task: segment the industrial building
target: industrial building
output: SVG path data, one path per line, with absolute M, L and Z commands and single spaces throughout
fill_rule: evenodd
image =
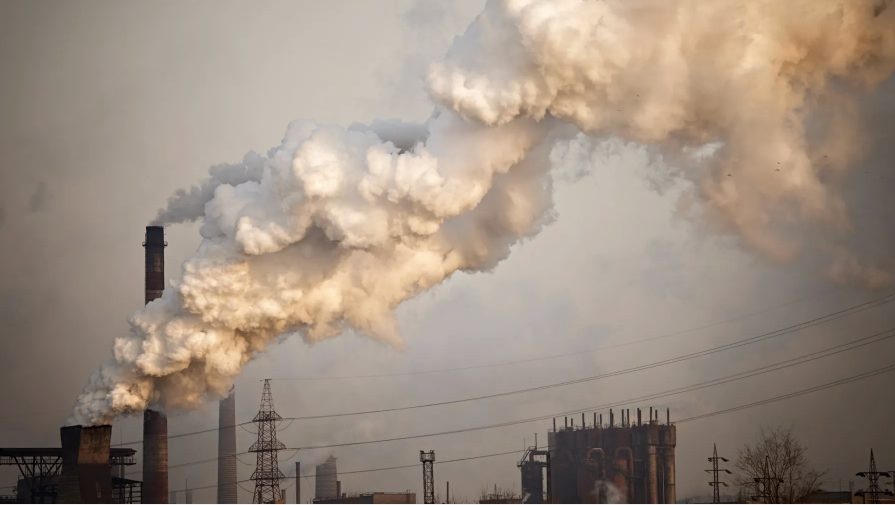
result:
M 406 492 L 371 492 L 346 495 L 340 497 L 326 498 L 315 498 L 312 503 L 319 504 L 416 504 L 416 494 L 412 492 L 408 491 Z
M 67 426 L 60 429 L 61 448 L 0 448 L 0 465 L 18 466 L 19 472 L 15 499 L 16 503 L 140 503 L 142 482 L 124 478 L 124 468 L 134 464 L 135 449 L 125 448 L 110 448 L 111 425 L 93 427 Z
M 329 456 L 326 461 L 315 466 L 315 504 L 318 500 L 325 499 L 334 499 L 341 496 L 340 484 L 338 480 L 337 467 L 337 461 L 335 457 Z
M 670 421 L 670 413 L 666 410 L 666 423 L 660 423 L 658 411 L 650 408 L 648 417 L 644 423 L 642 410 L 636 409 L 636 420 L 632 421 L 630 410 L 622 410 L 617 424 L 614 411 L 610 410 L 608 424 L 604 425 L 602 415 L 593 414 L 591 425 L 583 413 L 577 427 L 574 418 L 565 418 L 563 427 L 557 430 L 555 419 L 553 432 L 548 433 L 548 446 L 546 452 L 537 447 L 530 448 L 518 465 L 522 475 L 522 498 L 525 503 L 672 503 L 676 502 L 675 481 L 675 460 L 676 428 Z

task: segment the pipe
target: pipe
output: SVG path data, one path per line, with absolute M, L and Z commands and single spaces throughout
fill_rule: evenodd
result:
M 639 427 L 642 423 L 641 410 L 640 408 L 637 408 L 637 424 Z
M 648 447 L 648 465 L 647 474 L 648 478 L 647 497 L 646 503 L 655 504 L 653 503 L 658 503 L 658 491 L 657 460 L 656 445 L 649 444 Z
M 665 496 L 665 503 L 676 503 L 675 465 L 675 450 L 674 446 L 665 446 L 664 454 Z

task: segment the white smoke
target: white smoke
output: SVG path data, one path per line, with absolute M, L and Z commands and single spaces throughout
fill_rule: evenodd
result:
M 552 217 L 550 155 L 554 141 L 582 131 L 591 136 L 653 145 L 699 188 L 694 198 L 710 223 L 740 234 L 746 243 L 780 260 L 794 257 L 799 247 L 780 230 L 807 221 L 847 231 L 850 220 L 836 186 L 856 153 L 842 132 L 857 129 L 850 114 L 834 114 L 829 131 L 837 137 L 821 150 L 805 136 L 805 116 L 821 95 L 847 112 L 850 94 L 828 92 L 833 81 L 871 87 L 890 74 L 895 64 L 895 14 L 883 4 L 858 0 L 791 2 L 631 2 L 494 0 L 454 44 L 445 60 L 430 67 L 429 92 L 439 105 L 423 126 L 385 120 L 344 129 L 298 121 L 290 126 L 281 144 L 264 155 L 250 153 L 240 164 L 212 167 L 208 181 L 173 196 L 157 218 L 157 225 L 201 219 L 202 245 L 183 267 L 182 279 L 131 317 L 131 333 L 115 340 L 113 361 L 96 373 L 78 400 L 73 420 L 91 424 L 157 404 L 167 407 L 191 407 L 216 394 L 224 394 L 244 364 L 280 336 L 297 333 L 310 342 L 338 335 L 347 326 L 395 346 L 402 345 L 392 311 L 403 301 L 439 283 L 458 270 L 479 271 L 493 268 L 519 239 L 533 235 Z M 834 271 L 852 277 L 886 272 L 851 257 Z

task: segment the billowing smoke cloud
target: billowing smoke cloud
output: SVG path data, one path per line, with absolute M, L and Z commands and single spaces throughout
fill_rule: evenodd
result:
M 812 223 L 846 233 L 850 219 L 836 186 L 859 151 L 854 147 L 858 122 L 848 105 L 856 89 L 875 85 L 895 67 L 895 16 L 885 4 L 847 0 L 823 2 L 627 2 L 492 0 L 444 59 L 430 68 L 427 85 L 438 106 L 425 125 L 381 121 L 346 129 L 303 122 L 291 124 L 281 144 L 264 155 L 249 153 L 240 164 L 213 167 L 207 181 L 174 195 L 156 219 L 161 224 L 201 219 L 202 244 L 163 296 L 132 315 L 130 335 L 116 339 L 113 360 L 94 375 L 75 406 L 74 422 L 96 423 L 155 404 L 171 408 L 195 406 L 213 394 L 223 394 L 246 362 L 281 336 L 298 333 L 310 343 L 337 335 L 347 327 L 396 346 L 402 345 L 392 312 L 398 304 L 460 271 L 487 271 L 508 255 L 511 244 L 534 234 L 552 218 L 550 159 L 554 142 L 582 131 L 588 136 L 651 144 L 694 185 L 693 206 L 710 224 L 740 235 L 748 245 L 783 261 L 796 255 L 799 247 L 785 232 L 790 226 Z M 845 252 L 834 270 L 844 277 L 887 275 L 882 267 L 871 267 Z M 807 114 L 823 102 L 827 127 L 807 135 Z

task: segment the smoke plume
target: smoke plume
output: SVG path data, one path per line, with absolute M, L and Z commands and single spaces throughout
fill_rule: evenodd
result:
M 895 67 L 895 15 L 889 4 L 867 0 L 767 2 L 633 2 L 492 0 L 442 60 L 429 67 L 428 88 L 437 108 L 423 125 L 384 121 L 344 128 L 301 122 L 291 124 L 281 144 L 265 154 L 249 153 L 240 164 L 214 166 L 207 181 L 176 193 L 157 217 L 156 224 L 201 220 L 202 243 L 164 295 L 131 316 L 129 334 L 114 341 L 114 358 L 93 376 L 75 406 L 74 421 L 91 424 L 156 405 L 172 408 L 192 407 L 215 395 L 223 395 L 245 363 L 279 338 L 297 333 L 310 343 L 334 336 L 348 327 L 398 347 L 402 342 L 392 313 L 398 304 L 461 271 L 486 271 L 506 257 L 512 244 L 533 235 L 552 218 L 551 147 L 577 134 L 651 145 L 684 178 L 693 182 L 690 211 L 721 232 L 738 234 L 746 245 L 781 262 L 798 256 L 801 245 L 790 230 L 810 225 L 847 235 L 852 225 L 839 188 L 849 168 L 859 158 L 860 119 L 854 114 L 853 97 L 885 80 Z M 844 279 L 883 283 L 891 277 L 885 265 L 867 265 L 849 251 L 830 248 L 831 270 Z M 823 112 L 824 126 L 809 131 L 808 121 L 814 111 Z

